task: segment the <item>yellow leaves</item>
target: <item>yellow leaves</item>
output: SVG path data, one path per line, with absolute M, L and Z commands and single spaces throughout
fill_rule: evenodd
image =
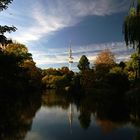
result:
M 130 16 L 135 16 L 136 14 L 136 8 L 132 7 L 130 9 L 130 14 L 129 12 Z
M 65 81 L 65 76 L 51 75 L 46 75 L 46 76 L 42 78 L 42 82 L 45 86 L 46 85 L 47 88 L 57 88 L 66 84 L 63 83 L 67 83 Z
M 28 76 L 32 78 L 33 79 L 40 79 L 41 75 L 41 73 L 39 69 L 35 66 L 35 62 L 34 62 L 30 60 L 25 60 L 22 65 L 23 68 L 27 70 L 27 72 Z
M 110 65 L 114 65 L 115 63 L 115 59 L 114 54 L 108 49 L 103 50 L 101 53 L 99 53 L 95 61 L 95 65 L 102 64 Z
M 22 44 L 16 43 L 10 43 L 12 44 L 8 44 L 5 50 L 6 52 L 16 54 L 14 55 L 19 55 L 23 53 L 25 54 L 28 53 L 28 50 L 26 46 Z
M 114 65 L 115 67 L 115 59 L 114 54 L 108 49 L 103 50 L 101 53 L 99 53 L 95 61 L 95 65 L 96 75 L 97 79 L 102 79 L 109 71 Z

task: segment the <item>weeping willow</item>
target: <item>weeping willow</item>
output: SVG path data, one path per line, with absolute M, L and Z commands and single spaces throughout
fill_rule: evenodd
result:
M 139 63 L 139 78 L 140 76 L 140 0 L 133 0 L 132 4 L 129 11 L 129 14 L 125 17 L 123 29 L 124 37 L 127 47 L 128 46 L 132 47 L 136 49 L 139 57 L 138 59 Z

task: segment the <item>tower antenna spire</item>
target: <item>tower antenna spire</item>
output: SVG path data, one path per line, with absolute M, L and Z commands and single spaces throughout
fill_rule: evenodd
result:
M 69 70 L 71 70 L 71 64 L 73 63 L 73 59 L 74 59 L 72 56 L 72 51 L 71 44 L 71 40 L 70 42 L 69 51 L 68 58 L 69 66 Z

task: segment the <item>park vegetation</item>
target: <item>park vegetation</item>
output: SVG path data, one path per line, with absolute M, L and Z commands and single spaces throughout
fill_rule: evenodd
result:
M 105 49 L 98 54 L 96 59 L 97 60 L 93 61 L 94 66 L 90 68 L 90 63 L 88 59 L 85 55 L 81 56 L 81 57 L 77 66 L 79 68 L 79 72 L 73 73 L 75 72 L 70 71 L 67 67 L 63 67 L 58 69 L 52 68 L 42 70 L 42 74 L 43 78 L 42 77 L 42 82 L 47 89 L 64 89 L 72 91 L 71 90 L 71 89 L 75 90 L 80 89 L 84 90 L 86 92 L 92 92 L 95 90 L 109 90 L 113 91 L 124 92 L 128 91 L 135 86 L 138 82 L 137 71 L 138 69 L 137 54 L 135 53 L 132 54 L 130 60 L 126 62 L 120 61 L 122 62 L 117 63 L 115 60 L 115 56 L 114 55 L 109 49 Z
M 129 60 L 127 61 L 116 62 L 115 55 L 108 49 L 103 50 L 97 55 L 96 59 L 92 61 L 93 66 L 91 67 L 90 61 L 86 55 L 82 55 L 77 65 L 79 72 L 74 72 L 67 67 L 57 68 L 59 69 L 51 68 L 41 69 L 37 67 L 32 57 L 32 55 L 24 44 L 19 43 L 7 38 L 4 34 L 13 32 L 17 30 L 15 26 L 0 25 L 0 100 L 0 113 L 1 114 L 0 125 L 1 139 L 24 139 L 27 133 L 31 128 L 33 119 L 36 113 L 42 105 L 45 107 L 53 107 L 51 106 L 61 107 L 66 110 L 72 102 L 74 103 L 79 113 L 78 119 L 82 128 L 87 129 L 90 125 L 93 114 L 96 118 L 96 120 L 102 127 L 105 123 L 106 128 L 110 128 L 110 123 L 115 122 L 115 126 L 117 129 L 118 121 L 121 125 L 126 122 L 128 124 L 132 123 L 134 126 L 138 127 L 140 123 L 140 51 L 140 1 L 138 0 L 137 6 L 130 8 L 130 15 L 127 16 L 124 22 L 124 34 L 126 45 L 132 45 L 136 48 L 136 52 L 132 54 Z M 0 12 L 7 9 L 12 0 L 0 0 Z M 42 93 L 42 90 L 46 90 L 41 95 L 36 93 Z
M 139 16 L 140 18 L 139 12 L 140 3 L 139 0 L 135 7 L 130 8 L 130 12 L 124 21 L 124 36 L 127 46 L 132 44 L 135 49 L 136 47 L 136 52 L 132 54 L 129 61 L 117 63 L 114 54 L 108 49 L 101 51 L 97 56 L 96 60 L 92 62 L 94 67 L 91 67 L 90 63 L 86 55 L 82 55 L 79 61 L 77 66 L 80 72 L 75 72 L 71 71 L 68 67 L 64 67 L 57 69 L 53 68 L 43 69 L 38 68 L 33 60 L 31 52 L 29 54 L 27 47 L 23 44 L 18 43 L 6 37 L 5 34 L 6 33 L 16 32 L 17 27 L 4 25 L 4 26 L 0 25 L 0 63 L 1 67 L 0 72 L 0 91 L 5 91 L 10 89 L 21 91 L 41 89 L 62 89 L 68 92 L 76 93 L 72 91 L 78 91 L 82 90 L 84 93 L 91 94 L 95 91 L 102 91 L 111 92 L 115 94 L 120 93 L 132 92 L 133 91 L 139 92 L 140 88 L 139 89 L 139 84 L 140 58 L 139 60 L 140 55 L 139 42 L 140 42 L 139 37 L 139 30 L 134 29 L 139 27 Z M 8 5 L 13 1 L 11 0 L 0 1 L 0 10 L 1 12 L 6 9 Z

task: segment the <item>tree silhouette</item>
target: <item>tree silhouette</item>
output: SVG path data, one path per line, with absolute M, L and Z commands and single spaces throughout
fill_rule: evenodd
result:
M 4 26 L 0 25 L 0 44 L 3 45 L 10 43 L 9 42 L 9 41 L 4 35 L 4 33 L 8 32 L 9 33 L 14 32 L 18 29 L 17 28 L 13 26 L 9 26 L 5 25 Z M 3 10 L 8 8 L 8 5 L 14 0 L 0 0 L 0 11 L 4 11 Z
M 2 9 L 7 9 L 9 4 L 14 0 L 0 0 L 0 11 L 4 10 Z
M 78 65 L 79 70 L 83 71 L 88 70 L 90 69 L 89 64 L 90 64 L 88 59 L 85 55 L 81 55 L 83 56 L 81 57 L 79 62 Z
M 12 26 L 10 27 L 6 25 L 2 26 L 0 24 L 0 34 L 3 35 L 4 35 L 4 33 L 8 32 L 9 33 L 14 32 L 18 29 L 16 27 Z

